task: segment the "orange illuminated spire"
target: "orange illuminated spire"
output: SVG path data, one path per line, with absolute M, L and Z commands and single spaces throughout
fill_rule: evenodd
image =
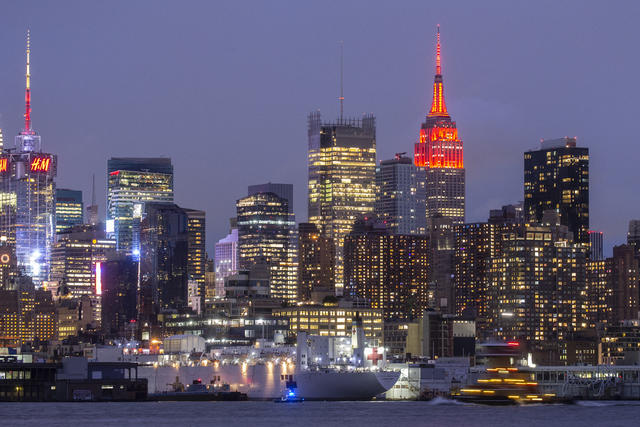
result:
M 430 117 L 436 116 L 445 117 L 449 117 L 445 104 L 443 84 L 441 65 L 440 28 L 438 24 L 437 29 L 436 61 L 436 73 L 434 81 L 432 106 L 428 115 Z

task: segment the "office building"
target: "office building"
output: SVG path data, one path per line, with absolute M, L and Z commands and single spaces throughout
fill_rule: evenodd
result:
M 307 301 L 312 300 L 320 303 L 325 296 L 331 296 L 335 295 L 334 275 L 335 257 L 335 245 L 331 239 L 321 234 L 317 226 L 312 223 L 300 223 L 298 227 L 298 301 Z
M 293 205 L 293 184 L 274 183 L 270 183 L 253 185 L 248 186 L 248 196 L 255 195 L 261 193 L 273 193 L 282 198 L 287 200 L 289 208 L 289 212 L 292 213 L 294 212 Z
M 288 200 L 273 193 L 257 193 L 238 200 L 236 204 L 237 214 L 239 265 L 240 270 L 250 270 L 253 265 L 259 262 L 266 262 L 270 269 L 271 298 L 281 299 L 290 302 L 295 302 L 297 298 L 297 237 L 295 225 L 295 215 L 291 213 L 288 204 Z
M 31 278 L 36 286 L 40 286 L 42 282 L 48 279 L 50 254 L 55 234 L 55 178 L 57 171 L 57 156 L 42 151 L 40 136 L 31 126 L 30 55 L 30 42 L 28 37 L 27 46 L 27 57 L 25 103 L 25 128 L 15 137 L 15 149 L 3 149 L 3 153 L 0 157 L 0 237 L 6 238 L 7 244 L 15 249 L 18 268 Z
M 169 158 L 112 158 L 108 160 L 107 193 L 107 232 L 117 241 L 117 249 L 126 254 L 139 253 L 140 247 L 133 248 L 133 227 L 139 220 L 143 204 L 149 202 L 172 203 L 174 195 L 173 188 L 173 167 Z
M 599 261 L 604 259 L 603 248 L 603 232 L 597 231 L 589 230 L 588 235 L 589 235 L 590 255 L 590 260 L 595 261 Z
M 375 208 L 376 215 L 383 221 L 387 223 L 390 234 L 426 234 L 426 198 L 425 187 L 426 173 L 425 169 L 415 166 L 409 157 L 404 156 L 405 153 L 398 153 L 394 159 L 381 161 L 376 170 L 376 180 L 377 194 Z
M 309 115 L 308 140 L 308 216 L 309 222 L 316 224 L 322 234 L 333 241 L 335 245 L 335 284 L 337 292 L 341 292 L 343 285 L 343 248 L 344 238 L 350 231 L 357 218 L 373 212 L 375 200 L 376 134 L 375 119 L 373 115 L 366 115 L 361 119 L 345 119 L 341 117 L 335 122 L 322 122 L 320 112 L 314 112 Z
M 566 225 L 573 234 L 576 243 L 589 244 L 589 153 L 587 147 L 577 147 L 575 138 L 566 137 L 552 140 L 542 140 L 540 149 L 524 152 L 524 191 L 525 195 L 524 206 L 526 220 L 532 222 L 540 222 L 545 211 L 554 209 L 560 216 L 561 225 Z
M 82 191 L 66 189 L 56 189 L 55 196 L 55 210 L 56 216 L 55 229 L 56 233 L 60 233 L 77 225 L 83 224 L 83 204 Z
M 228 235 L 216 243 L 215 248 L 214 268 L 215 274 L 215 297 L 222 297 L 225 295 L 224 288 L 224 282 L 225 278 L 238 272 L 239 266 L 238 241 L 238 232 L 236 219 L 232 218 L 230 231 Z
M 383 339 L 383 311 L 375 308 L 360 308 L 327 304 L 321 305 L 305 305 L 274 309 L 272 316 L 288 318 L 290 331 L 296 334 L 300 332 L 307 332 L 314 335 L 327 336 L 350 336 L 356 315 L 362 318 L 365 336 L 371 343 L 376 342 L 382 345 Z
M 188 217 L 184 209 L 172 203 L 158 203 L 146 202 L 140 220 L 139 230 L 140 252 L 140 263 L 138 309 L 139 321 L 152 325 L 156 324 L 158 314 L 168 310 L 186 310 L 188 306 L 188 248 L 189 242 Z
M 103 231 L 89 225 L 80 225 L 66 230 L 59 234 L 56 242 L 53 247 L 51 259 L 51 281 L 58 282 L 59 286 L 64 286 L 71 297 L 79 297 L 83 295 L 99 295 L 99 289 L 96 289 L 96 264 L 105 261 L 115 254 L 115 240 L 107 239 Z
M 458 132 L 456 122 L 452 120 L 447 110 L 445 101 L 440 52 L 440 34 L 438 26 L 436 53 L 436 72 L 434 81 L 432 105 L 420 130 L 419 141 L 415 144 L 414 157 L 415 165 L 426 169 L 426 214 L 428 219 L 439 216 L 451 219 L 453 225 L 465 223 L 465 173 L 463 157 L 463 141 L 458 138 Z
M 429 248 L 427 235 L 390 235 L 384 224 L 371 217 L 356 222 L 351 233 L 346 236 L 344 249 L 345 261 L 345 294 L 352 297 L 363 298 L 374 308 L 383 309 L 385 319 L 411 319 L 419 316 L 428 306 L 428 282 Z

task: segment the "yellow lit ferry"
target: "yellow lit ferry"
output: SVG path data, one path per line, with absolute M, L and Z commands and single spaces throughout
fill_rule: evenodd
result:
M 560 399 L 553 393 L 542 393 L 539 389 L 538 383 L 533 380 L 530 372 L 521 371 L 516 365 L 517 361 L 521 359 L 522 354 L 519 342 L 497 342 L 483 344 L 477 356 L 478 361 L 484 359 L 486 368 L 475 383 L 467 386 L 452 394 L 457 401 L 493 405 L 503 405 L 537 403 L 567 403 L 564 399 Z

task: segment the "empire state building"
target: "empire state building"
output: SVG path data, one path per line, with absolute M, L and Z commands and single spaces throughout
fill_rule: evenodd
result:
M 458 137 L 456 122 L 451 119 L 446 107 L 444 93 L 441 62 L 440 33 L 438 25 L 436 52 L 436 71 L 433 88 L 433 95 L 432 104 L 420 131 L 419 141 L 415 143 L 414 159 L 415 165 L 426 169 L 426 212 L 427 218 L 441 217 L 450 218 L 453 224 L 463 224 L 465 220 L 465 172 L 463 158 L 463 142 Z

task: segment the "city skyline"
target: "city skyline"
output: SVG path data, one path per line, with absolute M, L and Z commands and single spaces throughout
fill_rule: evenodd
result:
M 606 27 L 609 8 L 575 10 L 567 5 L 542 7 L 520 6 L 510 9 L 514 21 L 506 23 L 487 18 L 498 3 L 482 9 L 440 6 L 432 11 L 426 6 L 389 11 L 389 27 L 361 27 L 369 21 L 380 24 L 383 7 L 370 7 L 362 17 L 355 14 L 361 11 L 354 2 L 325 30 L 319 27 L 309 41 L 293 41 L 286 35 L 308 33 L 299 23 L 284 23 L 288 15 L 300 16 L 305 6 L 277 7 L 256 6 L 250 15 L 230 5 L 203 6 L 204 17 L 213 16 L 220 28 L 190 29 L 185 10 L 170 18 L 174 8 L 161 4 L 152 10 L 134 5 L 130 17 L 115 16 L 108 6 L 80 7 L 67 18 L 54 6 L 29 7 L 10 5 L 7 15 L 23 17 L 6 21 L 0 17 L 1 46 L 8 66 L 0 71 L 0 127 L 7 147 L 21 128 L 24 99 L 24 40 L 27 27 L 32 29 L 32 121 L 42 136 L 43 151 L 59 154 L 58 187 L 82 190 L 89 199 L 92 172 L 104 177 L 108 157 L 167 155 L 175 166 L 177 204 L 206 210 L 209 255 L 215 242 L 227 234 L 228 217 L 233 216 L 234 201 L 243 195 L 247 185 L 268 181 L 293 183 L 297 221 L 306 221 L 306 114 L 318 107 L 329 120 L 338 116 L 338 40 L 345 40 L 345 114 L 375 113 L 378 126 L 378 161 L 392 157 L 395 152 L 410 152 L 431 100 L 434 28 L 441 23 L 449 109 L 454 110 L 466 148 L 467 222 L 487 220 L 490 209 L 522 200 L 522 153 L 537 146 L 539 139 L 578 135 L 578 144 L 591 150 L 591 229 L 604 231 L 605 255 L 625 239 L 628 221 L 637 217 L 640 201 L 628 197 L 639 174 L 631 163 L 638 149 L 633 146 L 633 73 L 637 63 L 620 53 L 633 37 L 630 26 Z M 231 159 L 239 159 L 248 172 L 229 182 Z M 98 178 L 97 188 L 101 218 L 105 217 L 106 182 Z M 133 23 L 144 11 L 158 22 L 137 28 Z M 242 21 L 249 34 L 225 33 L 226 26 Z M 616 108 L 617 126 L 609 126 L 597 118 L 609 116 L 612 105 Z M 71 19 L 83 22 L 69 31 L 52 24 Z M 420 29 L 407 25 L 403 31 L 390 37 L 398 22 L 420 23 Z M 107 23 L 109 17 L 124 29 L 121 35 L 114 35 Z M 203 180 L 201 188 L 190 188 L 205 171 L 210 180 Z M 328 12 L 307 5 L 308 11 L 320 16 Z M 614 75 L 616 80 L 601 84 L 602 75 Z M 275 32 L 266 21 L 284 24 Z M 574 11 L 583 19 L 566 22 Z M 176 65 L 163 62 L 177 55 Z M 275 166 L 286 156 L 287 167 Z M 258 35 L 267 37 L 252 47 Z M 233 80 L 227 73 L 240 70 Z M 173 24 L 168 32 L 162 24 Z

